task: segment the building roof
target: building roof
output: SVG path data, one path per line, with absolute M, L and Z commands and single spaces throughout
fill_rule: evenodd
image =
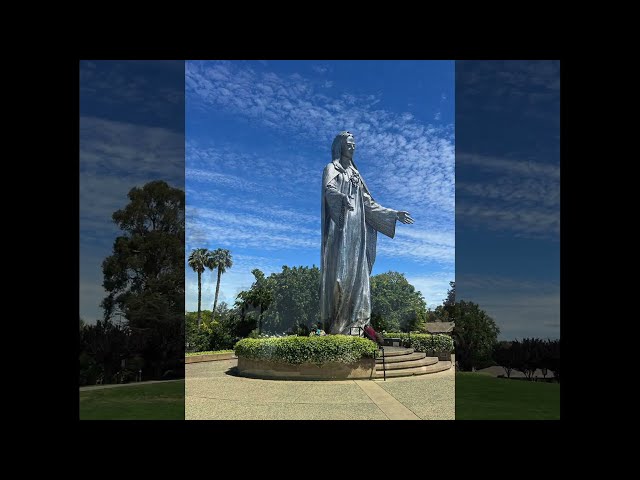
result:
M 426 331 L 433 334 L 440 333 L 452 333 L 454 326 L 454 322 L 426 322 Z

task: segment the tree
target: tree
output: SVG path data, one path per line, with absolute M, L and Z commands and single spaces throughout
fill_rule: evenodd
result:
M 461 301 L 456 303 L 453 314 L 456 322 L 453 333 L 455 348 L 456 360 L 461 370 L 472 370 L 483 366 L 490 362 L 494 345 L 497 341 L 499 330 L 493 319 L 480 309 L 478 305 L 472 302 Z
M 508 379 L 512 371 L 515 367 L 517 363 L 515 356 L 516 348 L 513 348 L 513 342 L 502 341 L 495 344 L 493 351 L 493 359 L 495 360 L 496 364 L 504 368 Z
M 201 297 L 202 287 L 201 278 L 208 262 L 208 249 L 204 248 L 199 248 L 193 250 L 189 257 L 188 262 L 189 266 L 195 271 L 197 272 L 198 278 L 198 303 L 197 318 L 198 326 L 201 326 Z
M 454 315 L 455 309 L 455 281 L 450 281 L 449 283 L 450 287 L 447 293 L 447 298 L 443 302 L 443 304 L 436 307 L 434 311 L 428 311 L 428 321 L 445 322 L 451 322 L 455 321 Z
M 253 269 L 251 273 L 255 276 L 255 281 L 249 290 L 240 292 L 237 297 L 237 303 L 241 308 L 243 317 L 249 308 L 259 308 L 258 319 L 258 335 L 262 330 L 262 326 L 263 314 L 269 307 L 273 299 L 273 295 L 272 282 L 265 278 L 264 273 L 258 269 Z
M 128 197 L 130 201 L 123 209 L 114 212 L 113 219 L 124 233 L 114 241 L 112 254 L 103 261 L 104 287 L 109 293 L 102 303 L 105 319 L 110 318 L 116 308 L 123 312 L 135 339 L 136 348 L 142 353 L 147 365 L 152 367 L 152 375 L 161 376 L 163 369 L 179 369 L 184 359 L 184 216 L 185 198 L 184 191 L 169 186 L 166 182 L 159 180 L 129 190 Z
M 232 258 L 229 250 L 219 248 L 209 254 L 208 268 L 217 269 L 217 279 L 213 309 L 214 313 L 217 305 L 221 278 L 221 275 L 226 272 L 226 270 L 232 267 Z
M 390 271 L 386 273 L 372 276 L 370 280 L 371 284 L 372 319 L 373 327 L 377 330 L 396 331 L 401 330 L 406 331 L 421 330 L 427 317 L 426 304 L 420 292 L 416 290 L 407 280 L 402 273 Z
M 319 300 L 320 278 L 320 270 L 314 265 L 310 267 L 302 266 L 293 268 L 286 266 L 282 266 L 282 272 L 271 274 L 266 280 L 264 286 L 272 292 L 271 301 L 263 316 L 264 327 L 270 331 L 277 331 L 281 332 L 297 330 L 299 325 L 315 325 L 319 322 L 320 314 Z

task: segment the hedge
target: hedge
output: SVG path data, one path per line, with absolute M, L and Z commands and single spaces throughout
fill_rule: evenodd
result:
M 386 337 L 400 338 L 404 346 L 412 348 L 417 352 L 423 352 L 428 353 L 432 352 L 451 353 L 454 349 L 454 343 L 452 337 L 444 334 L 411 334 L 396 332 L 387 332 L 383 335 Z
M 377 345 L 369 340 L 355 336 L 341 335 L 312 336 L 311 337 L 291 336 L 280 338 L 263 338 L 255 339 L 245 338 L 236 343 L 234 348 L 237 356 L 255 360 L 264 360 L 282 362 L 293 364 L 310 363 L 321 365 L 328 362 L 338 362 L 348 364 L 356 362 L 363 358 L 375 358 L 378 351 Z
M 234 351 L 232 350 L 218 350 L 214 351 L 206 351 L 190 352 L 186 352 L 185 355 L 186 357 L 202 355 L 217 354 L 227 353 L 231 353 Z

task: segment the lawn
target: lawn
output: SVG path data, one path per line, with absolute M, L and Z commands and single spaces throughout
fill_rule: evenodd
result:
M 486 374 L 459 372 L 455 376 L 456 386 L 456 401 L 455 412 L 456 420 L 463 419 L 508 419 L 512 420 L 527 419 L 560 419 L 560 385 L 556 383 L 533 382 L 495 378 Z
M 127 420 L 184 420 L 184 380 L 163 383 L 154 383 L 145 385 L 127 386 L 84 391 L 80 391 L 80 419 L 100 420 L 104 419 Z

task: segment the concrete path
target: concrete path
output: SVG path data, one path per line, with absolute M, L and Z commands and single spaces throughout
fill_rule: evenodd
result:
M 236 360 L 186 364 L 185 397 L 185 419 L 292 420 L 348 420 L 455 419 L 455 372 L 453 368 L 443 372 L 421 376 L 392 378 L 386 380 L 305 381 L 265 380 L 240 377 L 235 375 Z

